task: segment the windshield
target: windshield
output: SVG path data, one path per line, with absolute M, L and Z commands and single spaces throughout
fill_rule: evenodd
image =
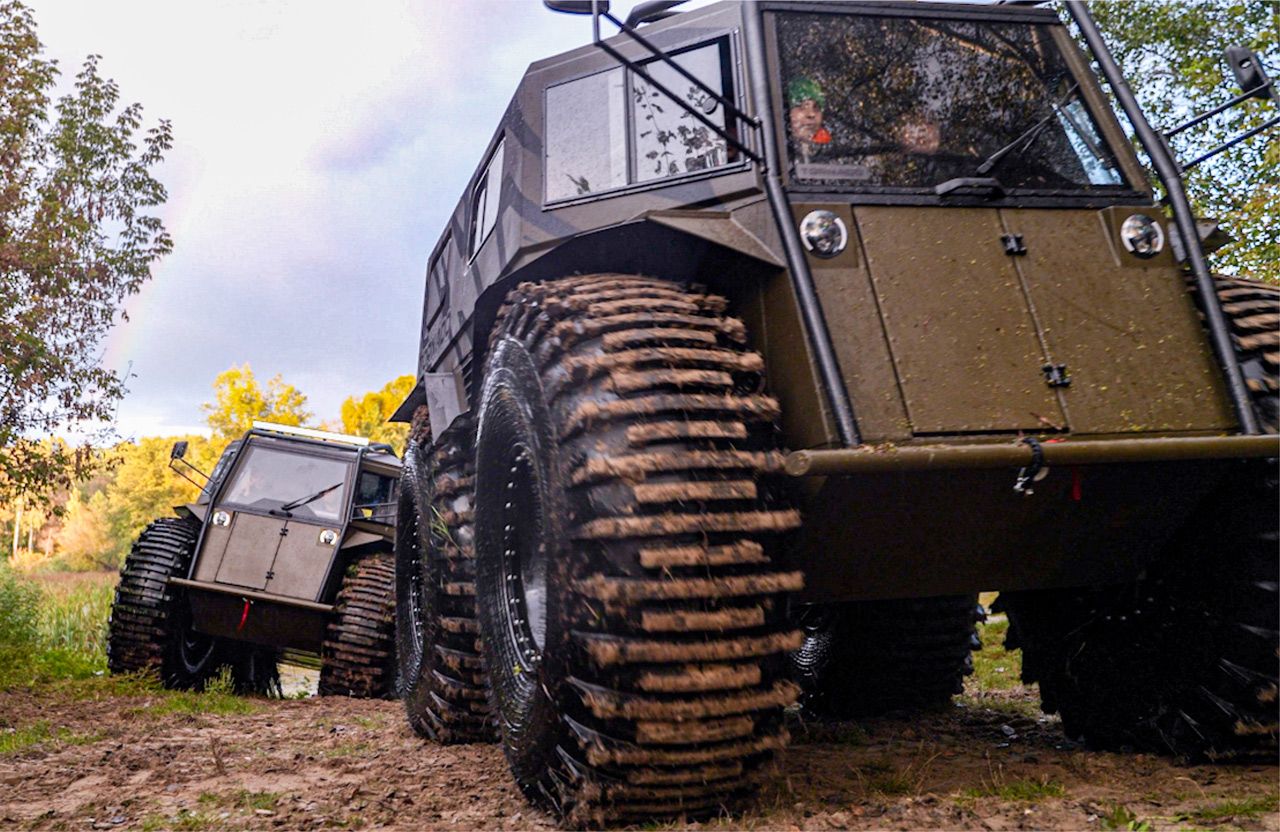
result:
M 1005 189 L 1093 190 L 1124 187 L 1124 181 L 1046 25 L 808 13 L 778 14 L 778 37 L 792 178 L 797 182 L 849 188 L 925 190 L 959 177 L 995 177 Z
M 288 452 L 253 444 L 237 469 L 221 501 L 263 510 L 281 510 L 282 506 L 303 500 L 333 486 L 337 486 L 310 501 L 290 509 L 293 516 L 339 523 L 345 503 L 345 484 L 349 465 L 342 461 L 313 455 Z

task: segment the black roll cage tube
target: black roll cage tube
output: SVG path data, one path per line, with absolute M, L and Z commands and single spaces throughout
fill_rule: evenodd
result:
M 747 67 L 756 117 L 749 116 L 675 62 L 671 57 L 640 35 L 630 21 L 617 20 L 599 0 L 592 0 L 593 43 L 644 79 L 735 148 L 761 166 L 765 189 L 780 235 L 799 310 L 841 443 L 850 448 L 861 444 L 857 423 L 797 229 L 791 219 L 791 204 L 780 177 L 781 157 L 773 127 L 775 120 L 767 70 L 763 10 L 758 0 L 745 0 L 743 12 Z M 1223 311 L 1208 270 L 1192 210 L 1182 179 L 1182 170 L 1163 135 L 1152 128 L 1088 10 L 1086 0 L 1063 0 L 1156 170 L 1161 181 L 1200 296 L 1214 354 L 1225 377 L 1228 392 L 1242 435 L 1261 434 Z M 601 38 L 600 17 L 608 19 L 628 37 L 724 107 L 727 114 L 759 136 L 763 156 L 694 109 Z M 1276 124 L 1279 119 L 1273 119 L 1188 163 L 1188 168 Z M 1176 133 L 1193 125 L 1189 123 L 1176 129 Z
M 1086 0 L 1065 0 L 1065 6 L 1084 37 L 1103 74 L 1129 120 L 1163 184 L 1203 308 L 1213 350 L 1225 377 L 1229 394 L 1242 434 L 1257 435 L 1261 432 L 1232 342 L 1229 328 L 1206 263 L 1194 216 L 1182 179 L 1182 171 L 1164 137 L 1150 125 L 1088 10 Z

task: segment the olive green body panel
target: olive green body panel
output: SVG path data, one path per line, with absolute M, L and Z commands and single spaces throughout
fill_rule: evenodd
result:
M 1143 208 L 1108 211 L 1041 211 L 1010 209 L 1000 211 L 1008 232 L 1022 235 L 1028 254 L 1013 259 L 1024 277 L 1053 362 L 1066 365 L 1072 384 L 1060 390 L 1072 434 L 1092 434 L 1224 430 L 1236 426 L 1223 382 L 1185 280 L 1176 269 L 1168 250 L 1150 261 L 1114 251 L 1119 221 Z
M 1207 435 L 1234 430 L 1235 421 L 1191 297 L 1169 251 L 1144 261 L 1120 248 L 1118 226 L 1131 213 L 1149 214 L 1170 232 L 1132 150 L 1067 30 L 1048 21 L 1127 186 L 1103 193 L 905 195 L 793 182 L 785 164 L 778 170 L 796 221 L 818 207 L 836 213 L 848 228 L 848 248 L 830 260 L 807 256 L 817 297 L 862 441 L 872 445 L 1018 442 L 1023 438 Z M 841 446 L 769 202 L 765 200 L 763 167 L 741 159 L 713 170 L 550 202 L 547 198 L 547 90 L 619 67 L 617 59 L 594 45 L 533 63 L 519 85 L 463 196 L 429 259 L 418 367 L 420 386 L 395 415 L 406 422 L 426 399 L 421 386 L 429 375 L 453 374 L 461 414 L 474 402 L 492 321 L 511 284 L 576 274 L 636 273 L 701 283 L 727 298 L 765 360 L 769 390 L 780 402 L 781 445 L 792 450 Z M 808 478 L 791 483 L 805 523 L 794 539 L 789 564 L 808 572 L 810 598 L 862 599 L 1095 583 L 1129 578 L 1172 532 L 1178 519 L 1223 475 L 1222 463 L 1096 465 L 1052 472 L 1030 498 L 1012 491 L 1016 470 Z M 743 39 L 742 5 L 724 2 L 644 26 L 644 37 L 666 50 L 728 38 L 735 100 L 751 115 L 756 107 Z M 499 142 L 504 147 L 500 198 L 494 230 L 469 253 L 473 203 Z M 789 126 L 770 10 L 763 31 L 775 120 L 764 125 L 785 148 Z M 955 15 L 1027 16 L 1045 25 L 1043 10 L 955 7 Z M 639 45 L 616 38 L 609 43 L 633 61 L 649 57 Z M 886 5 L 886 14 L 910 17 L 936 4 Z M 1070 386 L 1051 384 L 1044 365 L 1065 365 Z M 1004 235 L 1020 235 L 1026 253 L 1006 251 Z
M 287 521 L 273 517 L 237 512 L 232 515 L 228 528 L 230 532 L 218 558 L 218 566 L 215 579 L 218 583 L 229 584 L 260 590 L 265 588 L 269 580 L 268 576 L 287 527 Z M 201 553 L 201 561 L 218 554 L 215 550 L 204 548 Z
M 271 568 L 271 576 L 264 591 L 319 601 L 338 543 L 325 545 L 318 538 L 325 528 L 337 530 L 331 525 L 298 522 L 292 519 L 286 527 Z
M 845 251 L 833 258 L 807 257 L 826 321 L 833 334 L 833 345 L 845 379 L 864 442 L 902 441 L 911 437 L 911 426 L 899 387 L 888 340 L 879 313 L 879 302 L 857 239 L 852 207 L 846 204 L 818 205 L 797 202 L 792 205 L 797 221 L 815 207 L 833 211 L 844 221 L 854 237 Z M 796 444 L 789 447 L 814 447 Z
M 1054 468 L 1029 497 L 1012 490 L 1015 471 L 983 470 L 889 473 L 813 480 L 816 491 L 802 503 L 803 534 L 790 555 L 808 574 L 803 601 L 820 601 L 925 596 L 994 589 L 1008 590 L 1101 584 L 1132 579 L 1176 531 L 1178 523 L 1228 473 L 1231 462 L 1155 463 Z
M 191 609 L 194 629 L 210 635 L 282 649 L 289 649 L 319 653 L 330 619 L 330 614 L 296 606 L 288 598 L 275 602 L 252 600 L 250 614 L 245 615 L 245 599 L 219 592 L 199 589 L 187 589 L 187 596 Z
M 914 434 L 935 434 L 1030 430 L 1063 422 L 1059 404 L 1041 369 L 1046 360 L 1012 259 L 1001 250 L 1001 219 L 995 209 L 858 206 L 854 214 Z

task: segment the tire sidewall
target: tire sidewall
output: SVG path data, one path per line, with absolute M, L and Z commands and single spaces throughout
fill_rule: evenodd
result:
M 398 684 L 401 698 L 409 705 L 429 692 L 422 678 L 425 668 L 427 598 L 426 587 L 428 576 L 425 566 L 430 543 L 427 525 L 431 503 L 430 499 L 429 478 L 425 475 L 426 455 L 415 439 L 409 443 L 405 453 L 398 508 L 395 547 L 395 647 Z
M 556 701 L 568 671 L 564 661 L 571 647 L 567 626 L 565 589 L 570 585 L 574 559 L 565 526 L 568 514 L 558 449 L 538 370 L 523 343 L 505 336 L 493 345 L 481 395 L 476 440 L 476 499 L 475 503 L 476 589 L 481 630 L 487 635 L 486 652 L 494 708 L 503 734 L 506 753 L 519 784 L 528 792 L 554 763 L 562 726 Z M 511 635 L 510 610 L 505 600 L 502 519 L 498 502 L 505 499 L 506 485 L 498 468 L 509 452 L 507 441 L 514 432 L 529 451 L 541 509 L 541 544 L 547 547 L 546 627 L 541 660 L 533 674 L 523 671 L 520 652 Z

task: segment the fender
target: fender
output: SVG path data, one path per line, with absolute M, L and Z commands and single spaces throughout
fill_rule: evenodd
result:
M 575 236 L 520 264 L 488 286 L 479 296 L 473 314 L 460 331 L 470 330 L 473 346 L 463 384 L 453 384 L 448 377 L 458 370 L 441 366 L 433 373 L 420 373 L 417 384 L 392 417 L 392 421 L 408 421 L 417 406 L 438 402 L 448 411 L 452 402 L 441 402 L 440 395 L 457 397 L 456 408 L 443 426 L 432 420 L 433 435 L 438 435 L 460 415 L 470 410 L 470 391 L 479 390 L 490 333 L 502 301 L 512 286 L 521 282 L 546 280 L 570 275 L 603 272 L 658 275 L 675 280 L 701 282 L 717 288 L 761 280 L 784 269 L 783 261 L 772 245 L 754 235 L 726 211 L 660 210 L 646 213 L 630 221 Z

